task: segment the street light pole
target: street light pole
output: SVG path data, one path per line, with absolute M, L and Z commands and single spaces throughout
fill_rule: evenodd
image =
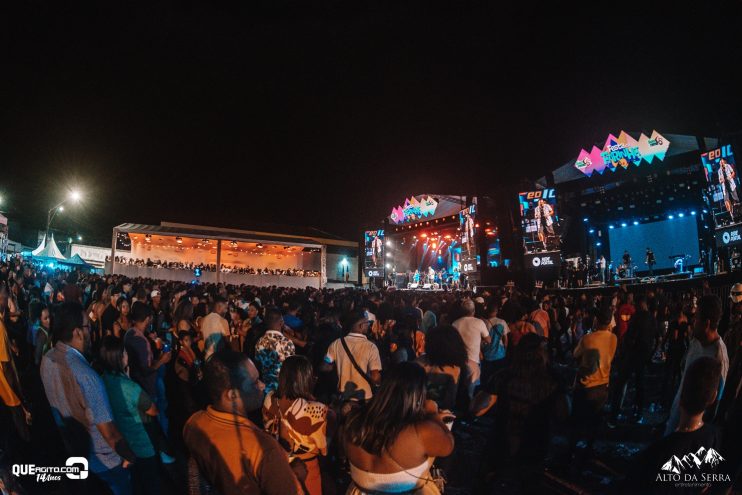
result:
M 50 225 L 57 213 L 63 210 L 63 206 L 70 201 L 79 201 L 81 197 L 79 192 L 74 190 L 69 193 L 68 197 L 56 205 L 49 209 L 47 217 L 47 221 L 45 235 L 45 246 L 47 242 L 48 243 L 50 231 Z

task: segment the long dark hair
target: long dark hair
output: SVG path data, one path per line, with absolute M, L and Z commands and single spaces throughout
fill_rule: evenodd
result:
M 119 339 L 113 336 L 107 336 L 102 339 L 100 350 L 100 363 L 104 371 L 112 373 L 126 373 L 123 364 L 124 345 L 121 339 Z
M 406 362 L 393 366 L 386 374 L 379 390 L 366 406 L 350 413 L 347 419 L 344 434 L 345 441 L 357 446 L 374 455 L 378 456 L 395 442 L 399 434 L 403 429 L 424 419 L 425 415 L 424 408 L 427 380 L 424 369 L 416 363 Z
M 313 369 L 311 362 L 305 356 L 295 355 L 285 359 L 281 366 L 278 379 L 277 397 L 293 400 L 300 398 L 307 400 L 314 400 L 312 393 L 314 384 Z

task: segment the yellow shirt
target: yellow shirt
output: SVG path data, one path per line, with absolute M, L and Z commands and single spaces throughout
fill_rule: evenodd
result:
M 608 384 L 610 376 L 611 365 L 617 346 L 617 339 L 615 335 L 607 329 L 596 331 L 586 335 L 581 339 L 574 351 L 574 357 L 579 360 L 579 364 L 578 375 L 580 383 L 584 388 L 589 388 Z

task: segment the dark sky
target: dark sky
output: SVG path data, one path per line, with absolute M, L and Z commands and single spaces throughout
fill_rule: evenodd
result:
M 86 193 L 85 204 L 65 211 L 58 224 L 93 238 L 110 236 L 111 226 L 123 222 L 156 223 L 167 220 L 232 227 L 252 221 L 314 226 L 355 239 L 365 225 L 381 219 L 407 195 L 425 193 L 490 194 L 503 185 L 537 177 L 575 157 L 580 149 L 621 130 L 718 136 L 742 129 L 742 93 L 740 89 L 740 36 L 736 29 L 711 29 L 699 14 L 680 19 L 657 15 L 568 19 L 476 8 L 404 7 L 328 1 L 321 9 L 297 8 L 281 2 L 250 3 L 202 2 L 91 2 L 72 7 L 30 0 L 0 16 L 1 63 L 0 186 L 9 217 L 43 228 L 46 212 L 68 184 L 78 184 Z

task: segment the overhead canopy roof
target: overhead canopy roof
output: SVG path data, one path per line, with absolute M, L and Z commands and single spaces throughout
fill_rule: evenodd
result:
M 187 237 L 201 239 L 218 239 L 230 241 L 253 243 L 271 243 L 285 245 L 287 244 L 318 248 L 326 244 L 357 247 L 357 243 L 341 240 L 337 238 L 320 236 L 312 236 L 292 235 L 277 233 L 221 228 L 163 222 L 161 225 L 151 225 L 127 223 L 116 226 L 114 230 L 120 233 Z
M 671 134 L 662 134 L 672 143 L 667 150 L 666 157 L 671 157 L 691 152 L 701 152 L 699 145 L 699 139 L 706 150 L 715 148 L 720 144 L 717 138 L 699 138 L 694 136 Z M 588 179 L 590 178 L 578 170 L 575 166 L 577 159 L 577 153 L 575 153 L 575 158 L 553 171 L 554 181 L 555 185 L 561 184 L 582 179 Z M 535 182 L 542 187 L 547 187 L 547 181 L 546 177 L 542 177 Z M 604 143 L 593 143 L 599 147 Z M 638 133 L 630 132 L 629 134 L 634 135 Z
M 41 244 L 36 249 L 31 252 L 34 257 L 54 260 L 66 260 L 65 256 L 61 252 L 56 244 L 52 235 L 48 243 L 45 236 Z

